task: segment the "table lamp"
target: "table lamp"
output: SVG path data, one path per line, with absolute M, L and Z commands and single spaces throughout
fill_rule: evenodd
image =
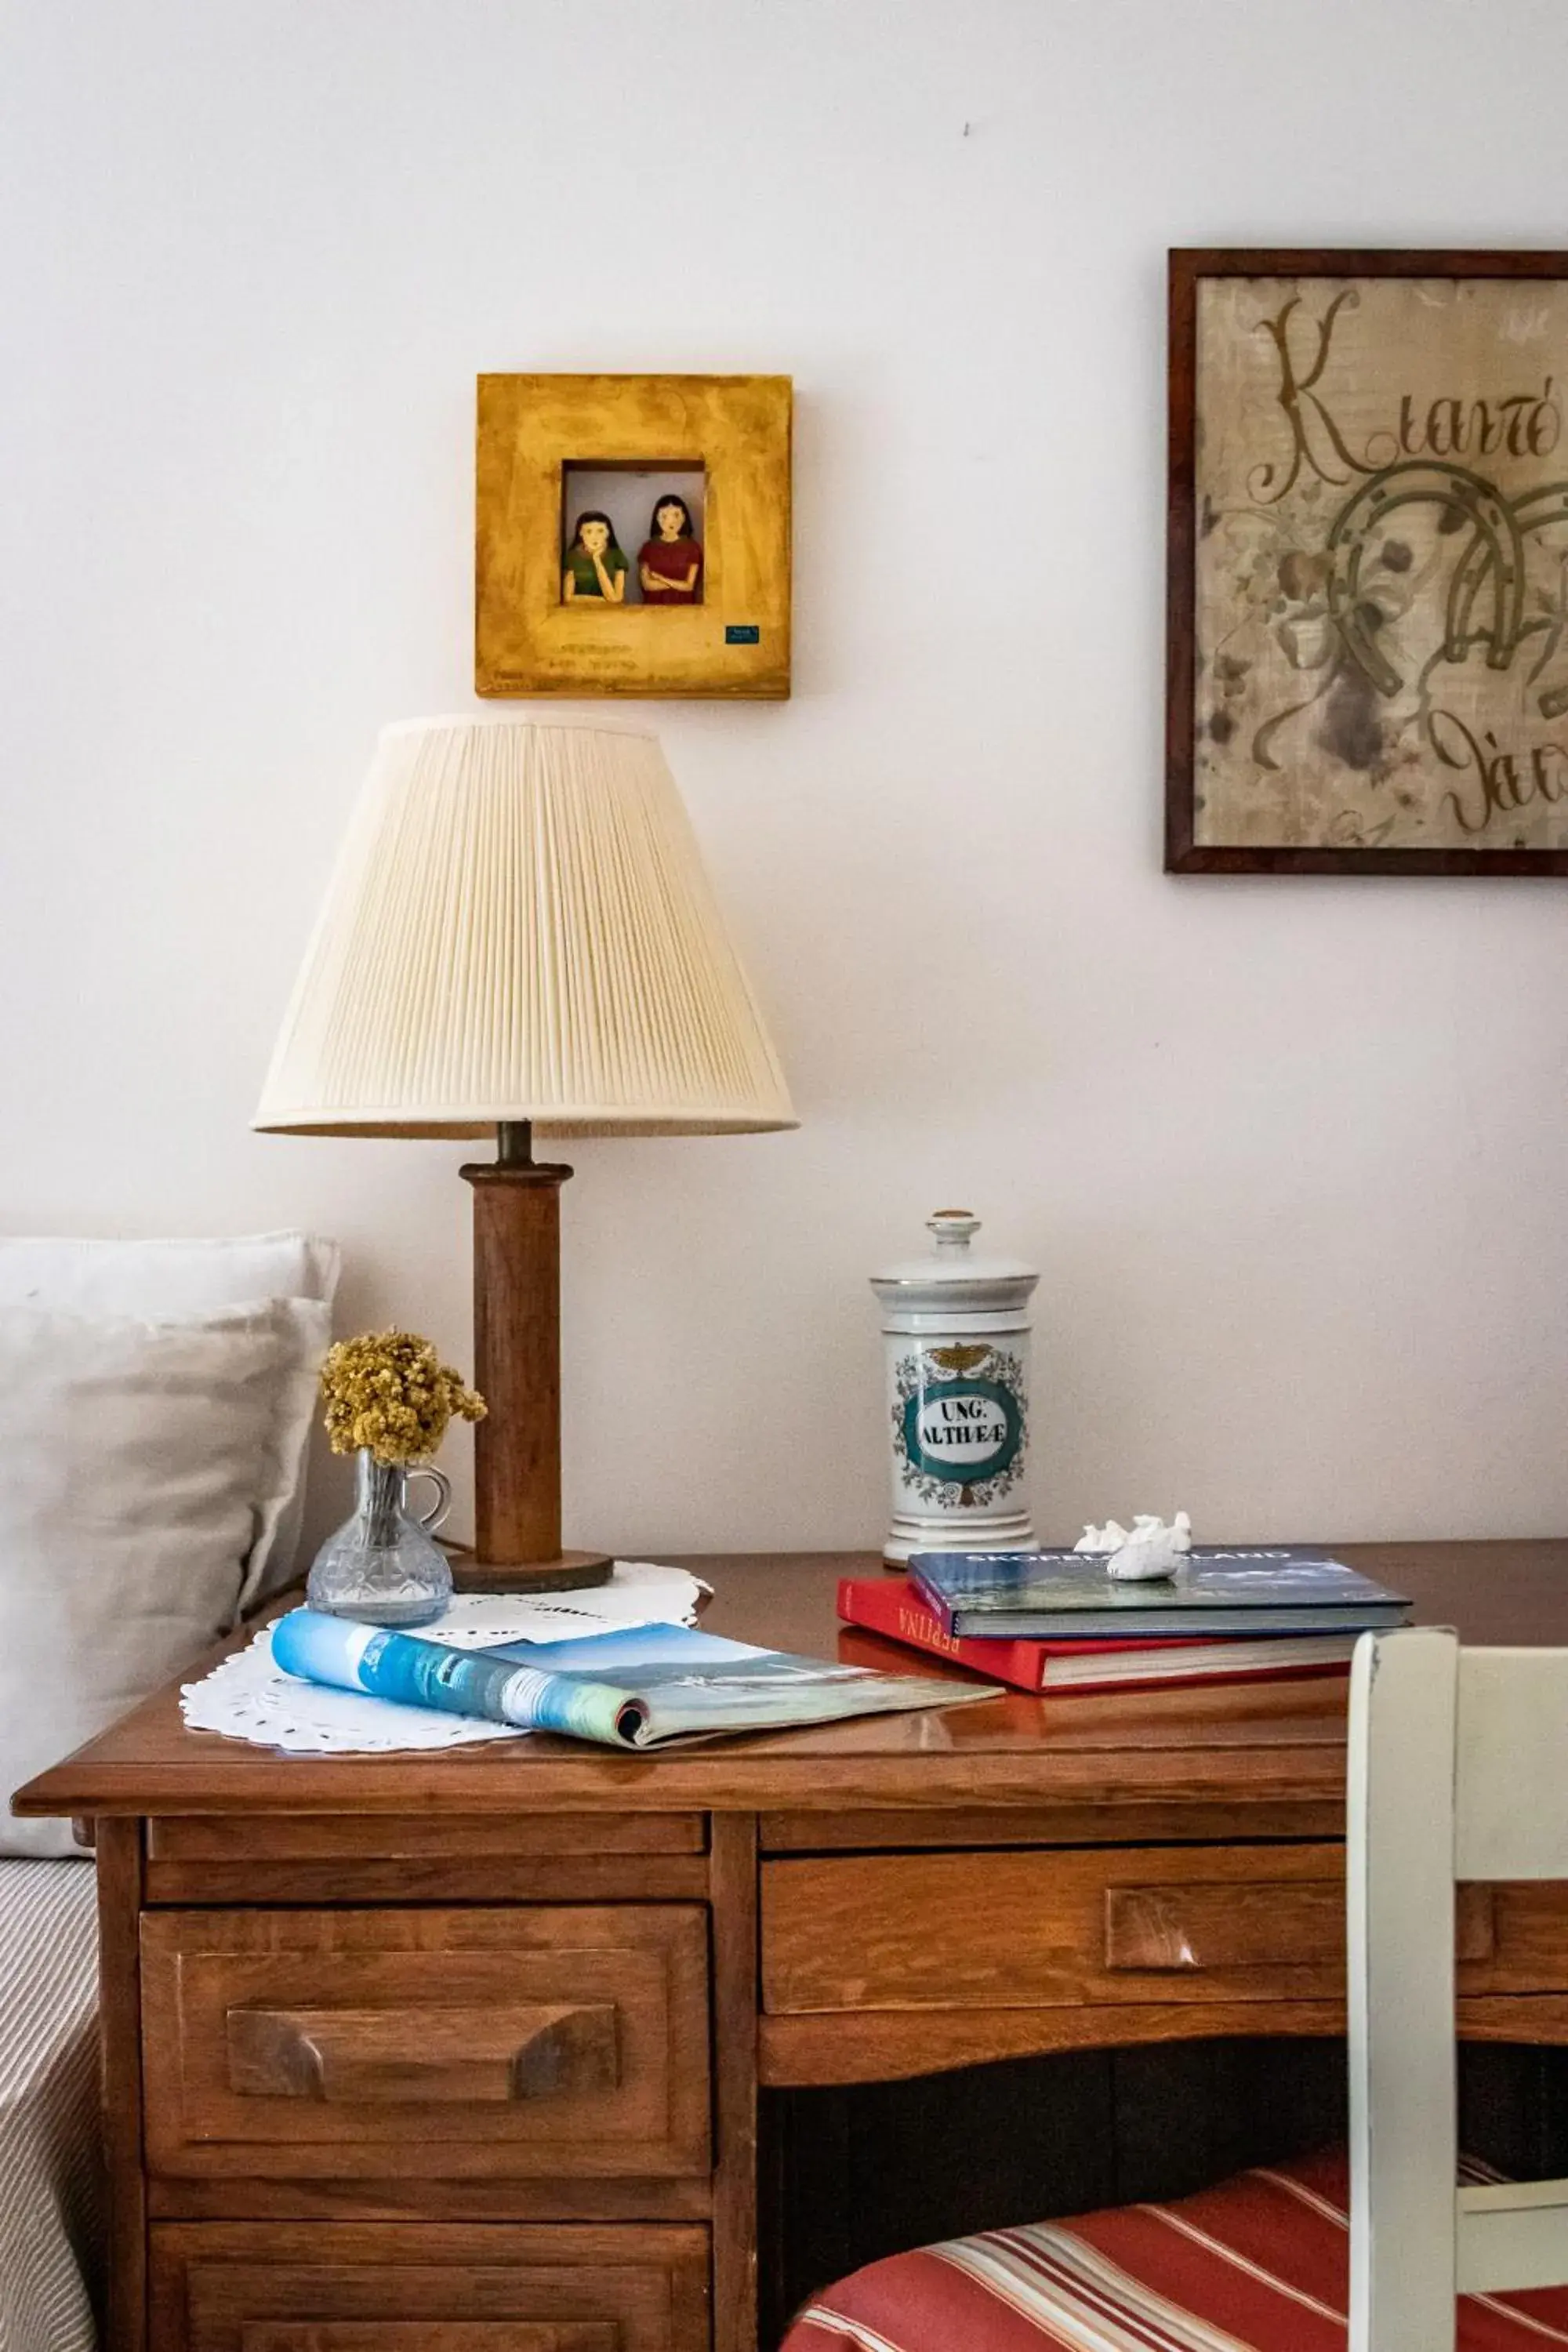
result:
M 654 735 L 630 727 L 458 718 L 398 723 L 383 730 L 288 1008 L 253 1125 L 261 1131 L 400 1138 L 498 1137 L 497 1158 L 461 1169 L 474 1193 L 475 1381 L 489 1409 L 475 1431 L 476 1563 L 459 1580 L 491 1591 L 555 1590 L 600 1582 L 611 1570 L 607 1555 L 561 1549 L 559 1191 L 571 1168 L 534 1161 L 533 1139 L 577 1135 L 668 1136 L 772 1131 L 796 1125 L 784 1076 L 707 880 L 687 814 Z

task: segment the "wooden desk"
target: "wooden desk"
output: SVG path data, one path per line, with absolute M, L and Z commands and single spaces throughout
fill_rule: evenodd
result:
M 630 1759 L 547 1738 L 407 1758 L 288 1759 L 183 1730 L 173 1689 L 29 1786 L 17 1810 L 92 1818 L 100 1857 L 108 2128 L 112 2181 L 112 2352 L 751 2352 L 755 2343 L 758 2089 L 911 2077 L 987 2059 L 1114 2044 L 1341 2032 L 1343 1685 L 1309 1683 L 1092 1699 L 1022 1698 Z M 1462 2032 L 1517 2042 L 1568 2042 L 1568 1900 L 1554 1887 L 1465 1889 L 1459 1925 Z M 1349 1554 L 1473 1642 L 1568 1643 L 1568 1543 L 1351 1548 Z M 910 1655 L 837 1628 L 835 1579 L 876 1563 L 837 1556 L 693 1560 L 717 1584 L 709 1625 L 760 1643 L 909 1665 Z

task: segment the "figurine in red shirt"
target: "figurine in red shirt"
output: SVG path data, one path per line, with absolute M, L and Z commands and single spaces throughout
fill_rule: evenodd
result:
M 679 495 L 667 494 L 659 498 L 653 509 L 649 537 L 639 551 L 638 574 L 645 602 L 650 604 L 692 604 L 701 602 L 703 549 L 695 535 L 689 508 Z

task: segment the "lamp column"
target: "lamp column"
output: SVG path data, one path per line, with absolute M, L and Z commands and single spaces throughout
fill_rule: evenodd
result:
M 605 1580 L 613 1564 L 606 1554 L 562 1550 L 560 1354 L 560 1193 L 572 1168 L 532 1160 L 531 1124 L 521 1120 L 499 1126 L 497 1160 L 464 1165 L 460 1173 L 473 1189 L 475 1381 L 489 1410 L 475 1430 L 476 1543 L 473 1561 L 454 1563 L 457 1580 L 468 1589 L 517 1591 L 579 1588 Z

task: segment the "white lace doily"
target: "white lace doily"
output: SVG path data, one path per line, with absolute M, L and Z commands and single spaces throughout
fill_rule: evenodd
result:
M 685 1570 L 644 1562 L 616 1561 L 610 1580 L 598 1587 L 537 1596 L 474 1594 L 455 1596 L 443 1616 L 429 1625 L 410 1630 L 416 1637 L 459 1649 L 482 1648 L 516 1641 L 555 1642 L 611 1630 L 663 1622 L 681 1624 L 694 1622 L 700 1596 L 711 1590 Z
M 247 1647 L 226 1659 L 200 1682 L 182 1689 L 182 1712 L 188 1729 L 213 1732 L 289 1753 L 346 1753 L 433 1748 L 528 1735 L 478 1718 L 395 1704 L 343 1690 L 309 1684 L 283 1674 L 272 1662 L 269 1629 L 263 1628 Z
M 182 1713 L 188 1729 L 212 1732 L 289 1753 L 367 1753 L 437 1748 L 529 1735 L 478 1717 L 402 1705 L 287 1676 L 272 1661 L 269 1629 L 263 1628 L 249 1644 L 181 1692 Z M 580 1592 L 542 1596 L 472 1595 L 456 1597 L 444 1618 L 417 1631 L 419 1637 L 464 1649 L 519 1640 L 553 1640 L 648 1623 L 694 1622 L 699 1596 L 706 1588 L 683 1570 L 618 1561 L 607 1584 Z

